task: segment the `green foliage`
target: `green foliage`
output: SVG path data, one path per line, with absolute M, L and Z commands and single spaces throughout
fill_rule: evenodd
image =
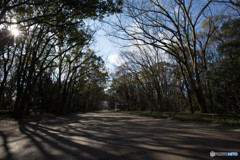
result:
M 56 60 L 56 64 L 59 63 L 55 67 L 48 70 L 41 76 L 32 95 L 32 99 L 30 103 L 31 107 L 30 107 L 34 112 L 45 113 L 51 113 L 64 114 L 74 112 L 82 112 L 91 111 L 95 110 L 102 99 L 104 94 L 104 88 L 106 81 L 107 77 L 107 73 L 104 69 L 104 64 L 101 58 L 95 55 L 95 54 L 92 50 L 88 49 L 85 52 L 81 51 L 80 53 L 81 48 L 74 48 L 71 53 L 66 53 L 63 57 Z M 53 78 L 58 77 L 57 79 Z M 64 68 L 61 66 L 65 66 Z M 51 76 L 54 75 L 54 77 Z
M 32 23 L 45 23 L 52 24 L 57 22 L 59 25 L 59 22 L 65 23 L 79 22 L 83 19 L 89 18 L 96 19 L 102 19 L 104 16 L 112 14 L 117 12 L 117 13 L 121 12 L 122 0 L 73 0 L 69 1 L 61 0 L 58 1 L 54 0 L 53 1 L 49 0 L 27 0 L 29 1 L 21 0 L 17 1 L 11 0 L 8 1 L 4 1 L 1 5 L 2 10 L 1 8 L 0 24 L 7 23 L 12 23 L 12 19 L 17 20 L 17 23 L 27 22 Z
M 217 36 L 222 38 L 222 42 L 218 45 L 217 50 L 219 53 L 219 58 L 218 62 L 215 63 L 215 71 L 212 78 L 213 78 L 215 85 L 217 85 L 218 89 L 217 88 L 218 95 L 217 93 L 218 102 L 221 104 L 225 104 L 225 109 L 238 113 L 240 112 L 240 72 L 239 67 L 240 69 L 240 19 L 234 19 L 226 22 L 222 25 L 220 34 Z

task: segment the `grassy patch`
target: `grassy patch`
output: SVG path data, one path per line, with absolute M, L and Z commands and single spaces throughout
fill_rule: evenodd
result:
M 0 116 L 9 116 L 13 113 L 12 112 L 6 109 L 0 109 Z
M 176 119 L 186 121 L 194 121 L 207 122 L 215 124 L 229 125 L 234 126 L 240 126 L 240 116 L 238 115 L 229 115 L 211 114 L 207 114 L 195 113 L 197 114 L 183 113 L 165 112 L 161 112 L 143 111 L 121 111 L 121 113 L 133 114 L 141 116 L 152 117 L 157 118 L 161 118 Z

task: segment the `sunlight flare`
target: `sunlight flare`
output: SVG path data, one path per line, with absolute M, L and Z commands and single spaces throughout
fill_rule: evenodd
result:
M 9 30 L 14 37 L 18 37 L 20 34 L 20 32 L 16 25 L 11 25 L 13 26 L 9 27 Z
M 19 36 L 20 33 L 18 29 L 16 28 L 15 28 L 11 30 L 11 32 L 15 37 Z

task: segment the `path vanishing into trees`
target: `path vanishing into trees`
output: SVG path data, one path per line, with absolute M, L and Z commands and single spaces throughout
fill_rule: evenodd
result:
M 48 119 L 44 119 L 40 121 L 31 121 L 20 126 L 14 121 L 1 120 L 0 135 L 0 159 L 25 160 L 52 160 L 56 159 L 61 160 L 91 160 L 95 159 L 102 160 L 146 160 L 157 159 L 155 160 L 168 159 L 187 160 L 192 159 L 196 160 L 209 159 L 216 159 L 224 157 L 210 158 L 209 151 L 224 152 L 240 152 L 240 129 L 231 127 L 215 126 L 211 124 L 190 122 L 182 122 L 177 120 L 157 119 L 130 115 L 105 111 L 91 113 L 71 115 Z

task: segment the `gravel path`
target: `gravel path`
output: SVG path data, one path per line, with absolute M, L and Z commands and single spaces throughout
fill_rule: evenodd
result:
M 157 119 L 103 111 L 98 112 L 59 117 L 37 121 L 31 121 L 22 125 L 18 125 L 15 121 L 7 120 L 0 120 L 0 159 L 17 160 L 96 160 L 173 160 L 184 160 L 223 159 L 240 159 L 240 157 L 210 157 L 210 151 L 221 152 L 238 152 L 240 155 L 240 129 L 238 128 L 219 126 L 214 126 L 210 124 L 203 123 L 183 122 L 177 120 Z

